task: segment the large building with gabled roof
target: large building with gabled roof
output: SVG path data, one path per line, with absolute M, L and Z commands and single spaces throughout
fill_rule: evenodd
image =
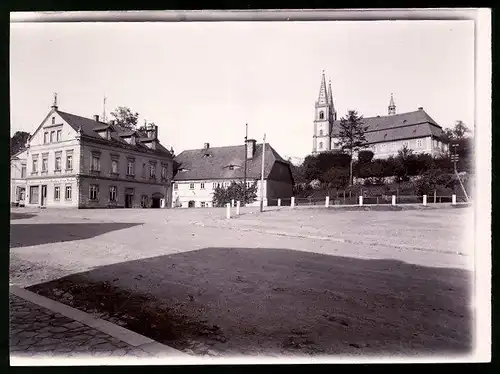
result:
M 171 187 L 173 172 L 173 155 L 158 141 L 158 127 L 153 125 L 135 130 L 126 129 L 113 122 L 105 123 L 100 121 L 97 114 L 91 119 L 59 110 L 56 96 L 50 111 L 42 122 L 36 129 L 27 144 L 26 206 L 89 208 L 110 208 L 169 207 L 171 203 Z
M 417 153 L 427 153 L 434 156 L 448 153 L 448 142 L 441 127 L 420 107 L 415 111 L 397 114 L 394 98 L 392 93 L 389 102 L 387 116 L 363 117 L 363 124 L 368 127 L 365 134 L 367 149 L 373 152 L 375 158 L 384 158 L 397 155 L 399 150 L 405 146 Z M 312 154 L 315 155 L 323 152 L 340 151 L 341 145 L 338 136 L 340 129 L 340 119 L 338 119 L 334 104 L 330 81 L 327 87 L 324 71 L 323 71 L 318 99 L 315 104 L 315 116 L 313 130 L 313 147 Z
M 282 158 L 269 143 L 265 143 L 264 172 L 264 181 L 261 186 L 263 144 L 257 144 L 255 140 L 249 139 L 247 143 L 247 151 L 245 155 L 245 145 L 217 147 L 210 147 L 209 143 L 205 143 L 203 148 L 184 151 L 175 157 L 178 169 L 174 177 L 173 203 L 176 207 L 212 207 L 212 200 L 214 191 L 217 186 L 226 187 L 233 182 L 240 182 L 244 180 L 245 161 L 247 165 L 247 187 L 255 183 L 257 187 L 257 196 L 259 200 L 263 190 L 264 204 L 275 205 L 278 199 L 288 199 L 292 196 L 294 182 L 289 163 Z M 259 204 L 258 199 L 254 204 Z

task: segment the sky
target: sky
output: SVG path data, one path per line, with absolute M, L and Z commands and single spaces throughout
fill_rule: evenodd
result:
M 474 127 L 474 21 L 325 21 L 317 22 L 116 23 L 11 23 L 10 63 L 11 111 L 11 134 L 18 130 L 33 132 L 48 113 L 56 91 L 60 110 L 87 117 L 103 113 L 103 97 L 107 97 L 107 116 L 117 106 L 126 106 L 140 114 L 139 124 L 145 121 L 157 123 L 161 143 L 179 153 L 184 150 L 202 148 L 204 143 L 216 146 L 243 144 L 247 122 L 250 137 L 261 142 L 265 132 L 267 141 L 283 157 L 304 157 L 312 151 L 314 104 L 318 97 L 322 70 L 331 81 L 335 107 L 340 118 L 353 108 L 364 116 L 386 115 L 390 94 L 393 92 L 398 114 L 422 107 L 442 127 L 451 127 L 459 119 L 470 127 Z

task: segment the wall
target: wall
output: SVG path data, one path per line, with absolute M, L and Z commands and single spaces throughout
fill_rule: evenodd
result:
M 26 191 L 26 206 L 40 206 L 41 202 L 41 186 L 43 185 L 47 186 L 46 207 L 51 208 L 74 208 L 78 207 L 78 185 L 76 176 L 63 176 L 65 177 L 32 179 L 28 181 Z M 38 202 L 31 204 L 29 196 L 31 186 L 38 186 L 39 190 Z M 65 192 L 66 186 L 71 186 L 71 199 L 65 199 Z M 54 195 L 56 186 L 59 186 L 60 190 L 60 195 L 58 200 L 56 200 Z
M 19 188 L 26 188 L 26 182 L 27 168 L 26 163 L 27 155 L 27 151 L 23 151 L 25 152 L 18 153 L 15 158 L 11 159 L 10 166 L 10 199 L 11 203 L 16 203 L 20 202 L 18 191 Z M 22 170 L 23 164 L 26 168 L 26 174 L 22 177 Z
M 374 158 L 387 158 L 391 156 L 397 156 L 399 150 L 403 148 L 404 144 L 407 144 L 407 147 L 413 150 L 414 153 L 428 153 L 432 154 L 431 137 L 425 137 L 423 138 L 393 141 L 373 144 L 365 150 L 371 150 L 374 154 Z M 422 147 L 417 146 L 417 140 L 422 140 Z

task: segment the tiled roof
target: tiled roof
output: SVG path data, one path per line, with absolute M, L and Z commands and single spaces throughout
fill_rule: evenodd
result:
M 411 112 L 387 116 L 371 117 L 363 118 L 364 125 L 369 127 L 365 135 L 368 143 L 382 142 L 429 136 L 442 137 L 444 133 L 441 127 L 423 110 L 419 110 Z M 333 127 L 333 134 L 337 134 L 340 129 L 340 120 L 334 122 Z
M 102 141 L 106 141 L 94 130 L 104 129 L 109 127 L 113 130 L 111 133 L 111 139 L 107 141 L 113 146 L 124 148 L 133 149 L 137 151 L 144 152 L 163 153 L 172 154 L 158 142 L 155 150 L 153 150 L 137 141 L 135 145 L 127 143 L 126 141 L 122 139 L 120 135 L 130 135 L 135 132 L 139 132 L 136 130 L 132 130 L 124 128 L 116 124 L 112 125 L 95 121 L 94 120 L 58 110 L 57 113 L 76 131 L 81 130 L 84 136 L 101 140 Z
M 188 150 L 184 151 L 174 158 L 179 164 L 179 170 L 174 178 L 176 180 L 194 180 L 217 179 L 240 179 L 244 177 L 245 157 L 245 145 L 240 145 L 236 146 L 231 146 L 210 148 L 206 151 L 202 149 Z M 247 161 L 247 178 L 252 179 L 258 179 L 261 177 L 262 157 L 262 144 L 256 144 L 253 157 Z M 265 155 L 264 178 L 268 177 L 275 162 L 283 162 L 288 164 L 270 145 L 266 143 L 265 148 Z M 234 165 L 239 167 L 233 169 L 229 169 L 229 165 Z M 209 157 L 204 156 L 208 153 Z

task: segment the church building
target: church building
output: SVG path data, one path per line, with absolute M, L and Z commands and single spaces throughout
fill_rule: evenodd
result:
M 427 153 L 435 156 L 448 153 L 448 143 L 444 135 L 443 129 L 420 107 L 415 111 L 397 114 L 393 95 L 391 94 L 387 116 L 380 116 L 363 118 L 363 122 L 368 128 L 365 134 L 367 149 L 374 153 L 374 158 L 384 158 L 397 155 L 399 150 L 406 146 L 415 153 Z M 340 129 L 340 121 L 335 110 L 330 80 L 327 87 L 324 71 L 323 71 L 318 99 L 315 104 L 315 114 L 313 134 L 313 149 L 312 154 L 316 155 L 323 152 L 341 151 L 341 143 L 338 137 Z

